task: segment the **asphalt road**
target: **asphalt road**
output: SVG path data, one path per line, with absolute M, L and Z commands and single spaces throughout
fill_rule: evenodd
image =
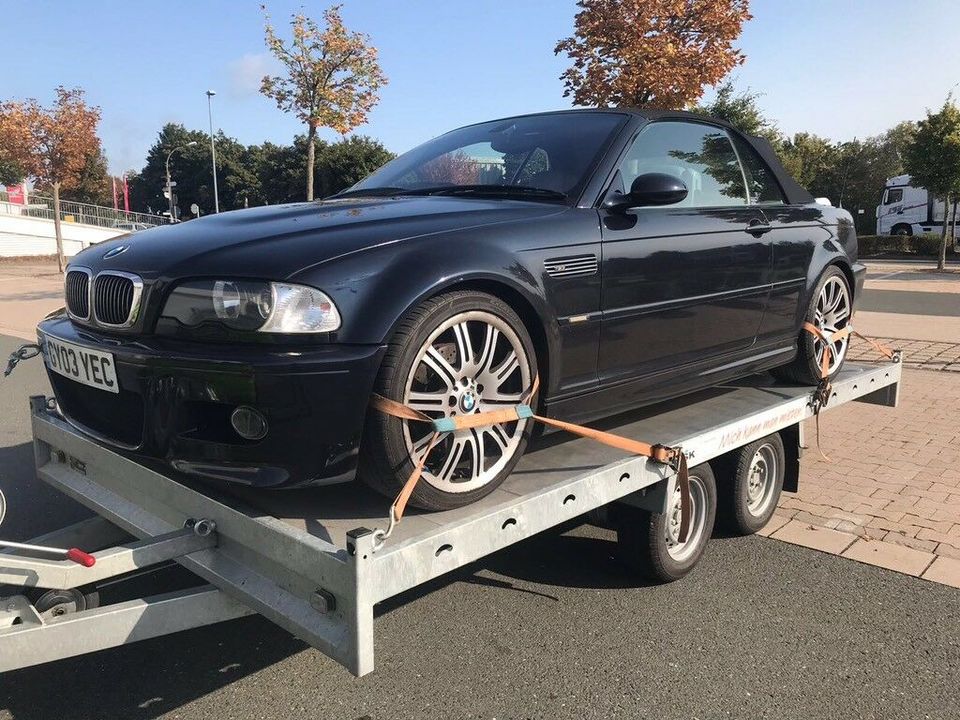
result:
M 376 625 L 378 670 L 360 680 L 263 619 L 251 618 L 0 676 L 0 718 L 279 718 L 304 717 L 385 720 L 400 718 L 950 718 L 960 717 L 960 591 L 763 538 L 717 538 L 693 575 L 670 586 L 645 587 L 612 560 L 613 538 L 609 532 L 585 526 L 544 534 L 382 606 Z M 41 364 L 33 359 L 0 385 L 0 485 L 12 503 L 2 533 L 5 538 L 26 538 L 82 517 L 85 511 L 34 480 L 26 396 L 47 390 Z M 4 358 L 19 341 L 0 335 L 0 352 Z
M 863 298 L 858 305 L 858 310 L 891 313 L 899 313 L 934 316 L 945 316 L 960 317 L 960 294 L 915 291 L 893 290 L 881 290 L 869 287 L 864 293 Z

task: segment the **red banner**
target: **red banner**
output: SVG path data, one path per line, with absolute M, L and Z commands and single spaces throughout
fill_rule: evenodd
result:
M 7 186 L 8 202 L 15 204 L 25 204 L 25 194 L 23 185 L 13 185 Z

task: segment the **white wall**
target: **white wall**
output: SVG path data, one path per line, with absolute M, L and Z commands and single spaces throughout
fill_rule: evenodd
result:
M 0 214 L 0 257 L 9 257 L 51 255 L 56 255 L 56 244 L 53 220 Z M 90 245 L 118 236 L 126 231 L 113 228 L 107 228 L 62 222 L 61 226 L 63 235 L 65 255 L 69 257 Z

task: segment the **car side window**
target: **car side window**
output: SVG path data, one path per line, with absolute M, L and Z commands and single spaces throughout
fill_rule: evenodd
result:
M 897 203 L 902 201 L 903 195 L 903 190 L 899 188 L 897 189 L 887 189 L 887 196 L 884 203 L 887 205 Z
M 745 140 L 734 133 L 730 133 L 743 167 L 749 194 L 749 199 L 752 204 L 785 204 L 785 199 L 778 182 L 773 173 L 752 146 Z
M 649 124 L 641 131 L 621 163 L 619 170 L 624 189 L 628 190 L 636 177 L 648 173 L 664 173 L 681 179 L 689 190 L 685 200 L 668 207 L 710 207 L 747 205 L 747 197 L 743 173 L 729 138 L 724 130 L 706 124 L 677 121 L 662 121 Z

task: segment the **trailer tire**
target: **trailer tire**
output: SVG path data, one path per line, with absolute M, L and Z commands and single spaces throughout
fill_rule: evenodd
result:
M 786 463 L 786 456 L 782 440 L 778 432 L 731 452 L 724 466 L 730 470 L 726 477 L 721 475 L 718 499 L 721 519 L 725 528 L 739 535 L 755 534 L 765 526 L 776 510 L 784 482 Z
M 716 516 L 717 500 L 716 482 L 710 464 L 704 463 L 689 470 L 693 507 L 688 539 L 680 545 L 674 541 L 679 519 L 679 489 L 666 512 L 654 512 L 623 506 L 618 509 L 616 524 L 619 556 L 622 561 L 646 579 L 661 583 L 673 582 L 687 575 L 699 561 L 712 534 Z

